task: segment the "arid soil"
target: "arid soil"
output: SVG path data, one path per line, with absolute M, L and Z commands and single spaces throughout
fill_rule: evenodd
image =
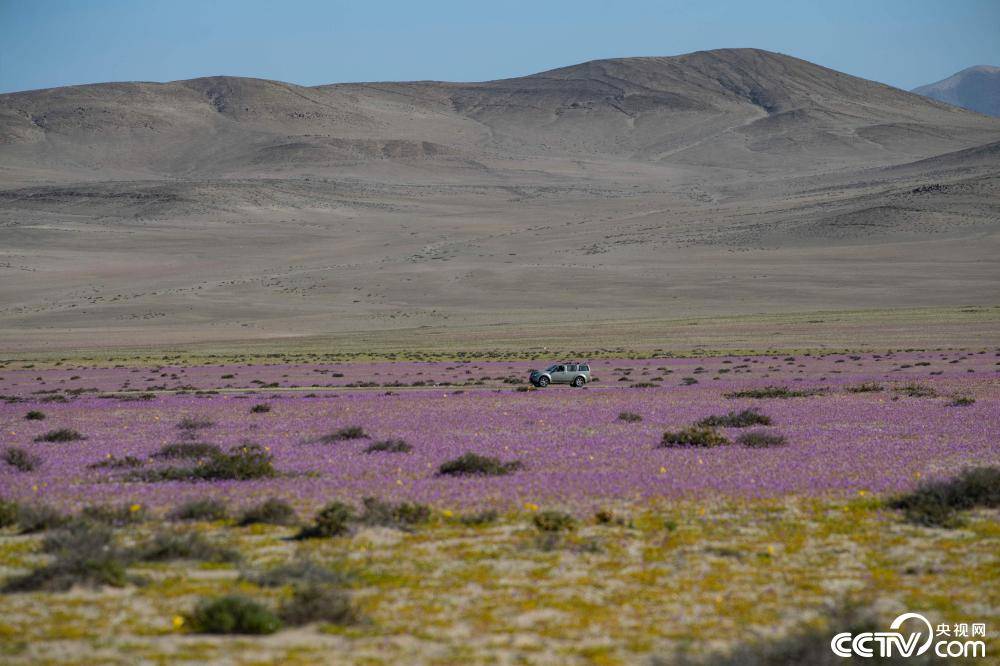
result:
M 596 61 L 517 79 L 469 84 L 429 82 L 348 84 L 307 88 L 271 81 L 220 77 L 168 83 L 115 83 L 0 95 L 0 348 L 8 351 L 277 340 L 320 335 L 396 334 L 418 347 L 455 332 L 774 313 L 995 305 L 1000 282 L 997 266 L 1000 187 L 1000 121 L 782 55 L 738 48 L 675 57 Z

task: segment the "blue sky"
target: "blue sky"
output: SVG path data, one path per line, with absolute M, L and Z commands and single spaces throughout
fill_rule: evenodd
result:
M 906 88 L 932 82 L 975 64 L 1000 65 L 1000 0 L 825 0 L 717 2 L 704 1 L 617 2 L 577 1 L 415 2 L 288 0 L 281 2 L 210 0 L 0 0 L 0 92 L 96 82 L 128 80 L 164 81 L 219 74 L 262 77 L 307 85 L 348 81 L 435 79 L 444 80 L 484 80 L 526 74 L 597 58 L 676 54 L 722 47 L 756 47 L 786 53 L 852 74 Z

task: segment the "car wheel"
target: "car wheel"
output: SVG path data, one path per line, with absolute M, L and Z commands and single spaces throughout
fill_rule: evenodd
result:
M 548 378 L 546 377 L 542 377 L 537 380 L 537 386 L 541 388 L 543 388 L 547 386 L 550 382 Z
M 572 382 L 572 386 L 577 387 L 577 388 L 582 387 L 585 383 L 585 379 L 581 376 L 577 376 Z

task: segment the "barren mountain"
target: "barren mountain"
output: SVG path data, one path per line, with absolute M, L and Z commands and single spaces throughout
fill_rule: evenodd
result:
M 994 302 L 1000 281 L 995 261 L 1000 213 L 1000 121 L 765 50 L 736 49 L 671 57 L 595 61 L 520 78 L 480 83 L 371 83 L 304 87 L 272 81 L 219 77 L 167 83 L 111 83 L 0 95 L 0 342 L 4 348 L 262 338 L 404 327 L 415 330 L 537 322 L 564 322 L 795 310 L 872 308 Z
M 982 65 L 967 68 L 943 80 L 916 88 L 913 92 L 933 99 L 995 117 L 1000 117 L 1000 67 Z

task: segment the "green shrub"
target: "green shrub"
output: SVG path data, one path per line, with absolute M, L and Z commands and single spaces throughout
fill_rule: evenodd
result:
M 260 403 L 262 404 L 257 404 L 253 406 L 250 410 L 251 413 L 267 413 L 271 411 L 271 405 L 264 403 Z
M 468 526 L 480 526 L 495 523 L 499 516 L 498 512 L 494 510 L 484 510 L 477 512 L 468 514 L 464 514 L 458 519 L 461 524 Z
M 457 458 L 446 462 L 440 465 L 438 471 L 438 475 L 472 475 L 497 476 L 509 474 L 523 468 L 523 464 L 519 461 L 503 462 L 497 458 L 479 455 L 469 452 Z
M 114 545 L 112 531 L 107 527 L 80 520 L 52 534 L 43 541 L 42 551 L 56 556 L 51 562 L 25 575 L 13 578 L 4 585 L 3 589 L 5 593 L 36 591 L 65 591 L 77 584 L 92 587 L 108 586 L 121 587 L 127 583 L 126 567 L 129 559 Z
M 213 421 L 203 418 L 189 417 L 185 417 L 177 424 L 177 428 L 183 431 L 193 431 L 210 428 L 215 425 Z
M 299 559 L 255 575 L 244 576 L 245 579 L 261 587 L 280 587 L 290 585 L 300 586 L 315 585 L 339 585 L 344 584 L 351 580 L 351 576 L 345 572 L 321 565 L 307 559 Z
M 174 443 L 165 445 L 151 455 L 155 458 L 170 459 L 207 458 L 213 456 L 222 454 L 220 447 L 214 444 L 199 442 L 184 442 L 180 443 Z
M 340 441 L 367 438 L 368 436 L 361 426 L 348 426 L 339 429 L 318 439 L 320 442 L 329 444 Z
M 295 539 L 326 538 L 340 536 L 345 534 L 349 531 L 350 523 L 355 517 L 354 507 L 338 501 L 334 501 L 323 507 L 317 514 L 312 525 L 305 527 L 296 535 Z
M 27 420 L 44 420 L 46 417 L 44 413 L 40 411 L 36 410 L 31 410 L 26 413 L 24 418 Z
M 928 481 L 921 484 L 913 492 L 893 498 L 888 504 L 892 508 L 902 510 L 907 520 L 917 524 L 935 527 L 954 527 L 962 524 L 958 512 L 979 507 L 994 508 L 1000 506 L 1000 467 L 992 466 L 967 469 L 953 479 Z
M 241 557 L 239 552 L 210 541 L 200 533 L 194 532 L 163 530 L 155 534 L 147 541 L 137 546 L 132 553 L 137 560 L 149 562 L 159 562 L 175 560 L 192 560 L 222 563 L 239 561 Z
M 852 393 L 880 392 L 884 390 L 883 386 L 876 382 L 866 382 L 859 384 L 845 387 L 845 391 Z
M 281 628 L 281 622 L 278 617 L 264 606 L 246 597 L 238 595 L 230 595 L 224 597 L 202 601 L 187 618 L 187 623 L 194 632 L 212 634 L 235 634 L 262 635 L 274 633 Z
M 313 622 L 321 622 L 342 625 L 355 623 L 359 618 L 352 605 L 350 595 L 345 591 L 334 587 L 311 585 L 296 589 L 292 598 L 281 607 L 279 615 L 283 622 L 292 626 L 299 626 Z
M 950 403 L 949 401 L 949 406 L 957 407 L 958 406 L 968 406 L 976 403 L 975 398 L 968 396 L 955 396 Z
M 915 383 L 911 383 L 905 385 L 894 387 L 892 391 L 911 397 L 919 398 L 928 397 L 937 397 L 938 394 L 936 390 L 931 387 Z
M 707 427 L 726 427 L 739 428 L 748 427 L 754 425 L 771 425 L 771 418 L 753 409 L 746 409 L 739 412 L 730 412 L 725 415 L 713 415 L 705 418 L 697 422 L 697 425 Z
M 630 423 L 635 422 L 641 422 L 644 418 L 640 415 L 632 412 L 624 411 L 619 413 L 618 417 L 617 417 L 619 421 L 628 422 Z
M 28 472 L 33 471 L 40 467 L 43 461 L 41 457 L 31 453 L 20 447 L 8 447 L 4 452 L 2 457 L 4 462 L 13 467 L 20 472 Z
M 391 439 L 373 443 L 365 449 L 365 453 L 387 452 L 394 453 L 407 453 L 411 452 L 413 447 L 408 443 L 401 439 Z
M 52 430 L 35 438 L 35 442 L 55 442 L 62 443 L 82 440 L 86 438 L 75 430 L 67 428 Z
M 417 524 L 427 522 L 431 516 L 431 509 L 425 505 L 406 502 L 394 504 L 371 497 L 365 497 L 363 501 L 363 509 L 358 519 L 361 524 L 399 528 L 407 528 Z
M 772 386 L 761 388 L 749 389 L 741 391 L 731 392 L 724 394 L 726 398 L 751 398 L 760 399 L 809 397 L 819 395 L 826 393 L 827 389 L 822 388 L 800 389 L 793 390 L 786 387 Z
M 576 522 L 572 516 L 563 512 L 551 510 L 546 510 L 533 515 L 532 521 L 536 528 L 544 532 L 553 532 L 568 531 L 575 528 Z
M 133 469 L 141 467 L 146 463 L 143 459 L 128 455 L 122 458 L 118 458 L 113 456 L 88 465 L 88 469 Z
M 229 513 L 227 504 L 220 500 L 212 498 L 201 498 L 185 502 L 169 514 L 170 519 L 186 521 L 216 521 L 228 518 Z
M 244 526 L 255 524 L 290 525 L 294 524 L 299 520 L 296 511 L 290 504 L 283 500 L 276 498 L 269 498 L 263 502 L 248 508 L 240 516 L 237 524 Z
M 113 526 L 121 526 L 140 523 L 146 520 L 147 514 L 145 507 L 139 504 L 133 503 L 114 506 L 108 505 L 90 505 L 83 508 L 80 512 L 80 518 L 86 521 Z
M 245 444 L 234 448 L 230 452 L 214 456 L 200 469 L 198 477 L 207 480 L 245 480 L 274 477 L 277 471 L 273 468 L 271 454 L 257 444 Z
M 192 467 L 170 467 L 147 470 L 134 473 L 129 478 L 133 480 L 152 482 L 165 481 L 247 480 L 274 477 L 277 473 L 272 464 L 272 455 L 257 444 L 243 444 L 232 449 L 226 453 L 218 453 Z
M 70 520 L 69 516 L 51 506 L 42 504 L 19 505 L 17 519 L 17 523 L 22 534 L 27 534 L 40 532 L 66 525 Z
M 766 448 L 783 446 L 787 444 L 786 438 L 782 435 L 761 430 L 752 431 L 743 433 L 736 440 L 738 444 L 752 448 Z
M 15 502 L 0 499 L 0 529 L 16 525 L 18 521 L 19 507 Z
M 711 427 L 691 426 L 680 431 L 674 432 L 665 432 L 659 445 L 660 448 L 713 447 L 731 444 L 729 440 L 723 435 Z
M 770 634 L 755 641 L 744 642 L 724 652 L 715 652 L 696 658 L 690 657 L 683 653 L 666 660 L 653 659 L 650 666 L 752 666 L 838 666 L 843 663 L 851 663 L 856 660 L 846 660 L 835 655 L 830 649 L 830 637 L 839 632 L 847 632 L 853 635 L 883 631 L 883 624 L 869 611 L 853 604 L 842 604 L 826 613 L 819 624 L 803 624 L 787 633 L 776 637 Z M 876 655 L 875 659 L 867 660 L 875 664 L 892 664 L 922 666 L 931 663 L 930 659 L 895 657 L 881 658 Z

